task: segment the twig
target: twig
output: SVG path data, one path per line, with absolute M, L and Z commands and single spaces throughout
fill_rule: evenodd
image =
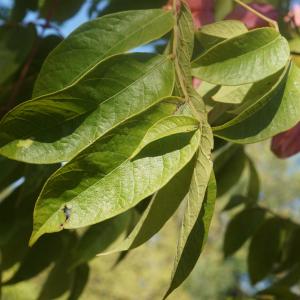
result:
M 278 32 L 279 32 L 279 28 L 278 23 L 270 18 L 267 17 L 251 7 L 240 0 L 234 0 L 235 2 L 254 14 L 258 17 L 265 21 Z

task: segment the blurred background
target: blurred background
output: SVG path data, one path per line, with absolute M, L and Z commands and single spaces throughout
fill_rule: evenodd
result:
M 153 0 L 146 1 L 126 0 L 46 0 L 42 1 L 30 0 L 0 0 L 0 26 L 7 24 L 21 23 L 28 29 L 31 25 L 37 33 L 23 41 L 22 45 L 16 43 L 17 47 L 25 47 L 20 51 L 30 50 L 24 57 L 24 64 L 27 68 L 16 69 L 15 81 L 23 75 L 23 82 L 16 88 L 13 81 L 0 84 L 0 102 L 2 115 L 11 108 L 5 106 L 5 98 L 13 93 L 14 105 L 30 98 L 31 89 L 40 67 L 50 50 L 82 23 L 99 16 L 120 10 L 162 7 L 167 1 Z M 147 243 L 126 256 L 121 264 L 115 266 L 116 256 L 111 256 L 95 258 L 91 263 L 90 281 L 81 298 L 91 300 L 97 299 L 114 300 L 152 300 L 159 299 L 168 284 L 173 264 L 173 259 L 176 249 L 179 222 L 176 217 L 168 222 L 164 229 Z M 169 299 L 190 300 L 251 299 L 256 292 L 265 288 L 268 283 L 263 281 L 254 286 L 250 283 L 247 270 L 248 241 L 234 256 L 224 259 L 223 248 L 224 235 L 228 221 L 240 210 L 239 206 L 229 210 L 224 209 L 232 195 L 241 194 L 245 188 L 249 172 L 245 168 L 232 186 L 218 200 L 207 245 L 195 269 L 187 281 Z M 283 217 L 299 222 L 300 212 L 300 155 L 296 153 L 299 149 L 300 134 L 293 136 L 292 144 L 298 142 L 293 152 L 287 154 L 279 142 L 272 147 L 275 154 L 270 150 L 270 141 L 245 147 L 246 153 L 251 157 L 256 167 L 260 180 L 259 202 L 264 206 Z M 269 17 L 278 20 L 282 33 L 289 37 L 294 57 L 297 62 L 300 51 L 300 39 L 297 34 L 300 23 L 300 1 L 289 1 L 271 0 L 269 1 L 245 1 Z M 267 25 L 252 14 L 236 5 L 230 0 L 203 1 L 199 0 L 188 3 L 199 7 L 193 11 L 195 26 L 200 27 L 211 22 L 229 18 L 241 19 L 250 29 Z M 37 298 L 47 270 L 36 278 L 14 285 L 3 288 L 2 300 L 32 300 Z M 30 52 L 32 44 L 36 43 L 36 34 L 42 42 L 39 52 L 32 60 Z M 162 43 L 144 46 L 136 50 L 147 52 L 159 51 Z M 3 277 L 8 278 L 18 266 L 14 266 L 3 273 Z M 294 289 L 299 292 L 300 286 L 295 285 Z M 17 182 L 16 186 L 22 184 L 22 180 Z M 2 42 L 0 38 L 0 56 Z M 2 194 L 11 191 L 4 190 Z M 60 299 L 67 299 L 64 295 Z

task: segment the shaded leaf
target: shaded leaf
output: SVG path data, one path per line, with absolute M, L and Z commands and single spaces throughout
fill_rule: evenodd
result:
M 260 182 L 258 173 L 255 167 L 254 162 L 249 158 L 251 157 L 247 157 L 249 169 L 249 178 L 247 192 L 247 197 L 249 197 L 250 201 L 248 204 L 254 204 L 258 201 L 259 197 L 260 189 Z
M 72 285 L 71 292 L 68 298 L 68 300 L 75 300 L 79 299 L 87 283 L 89 278 L 89 274 L 90 270 L 88 265 L 87 264 L 83 264 L 83 265 L 78 266 L 75 271 L 74 280 Z
M 199 215 L 193 215 L 192 209 L 187 213 L 191 214 L 188 218 L 185 213 L 185 217 L 190 219 L 196 217 L 196 223 L 191 223 L 186 219 L 184 220 L 177 255 L 175 259 L 175 263 L 170 286 L 164 298 L 165 298 L 187 278 L 195 266 L 202 252 L 206 242 L 211 221 L 213 215 L 216 196 L 216 186 L 214 177 L 212 176 L 207 187 L 206 193 L 202 203 Z M 186 236 L 187 230 L 189 232 Z
M 10 280 L 4 284 L 13 284 L 17 283 L 21 281 L 27 280 L 37 275 L 46 268 L 54 261 L 60 256 L 62 249 L 62 243 L 60 235 L 54 235 L 50 236 L 46 236 L 33 246 L 22 260 L 19 267 Z
M 224 242 L 223 247 L 224 256 L 227 257 L 233 255 L 236 251 L 240 249 L 249 238 L 254 235 L 256 231 L 261 225 L 264 221 L 266 213 L 264 209 L 258 208 L 252 208 L 250 209 L 243 210 L 237 214 L 232 218 L 227 226 L 224 238 Z
M 1 72 L 0 77 L 0 84 L 2 84 L 12 76 L 22 65 L 24 63 L 32 48 L 36 35 L 35 27 L 31 25 L 26 26 L 28 27 L 18 26 L 6 26 L 0 27 L 0 68 Z
M 40 1 L 40 12 L 40 16 L 46 19 L 49 14 L 50 11 L 51 15 L 51 20 L 61 23 L 72 17 L 78 12 L 85 1 L 83 0 L 70 0 L 58 1 L 58 2 L 51 0 L 42 0 L 44 1 Z
M 195 167 L 189 191 L 185 199 L 186 205 L 177 249 L 177 253 L 175 259 L 171 282 L 164 298 L 165 298 L 185 280 L 193 269 L 202 251 L 206 241 L 211 220 L 213 214 L 216 195 L 216 184 L 214 175 L 212 173 L 211 151 L 213 147 L 213 141 L 211 132 L 208 125 L 203 124 L 202 127 L 203 132 L 201 138 L 199 152 L 195 163 Z
M 218 197 L 222 196 L 232 188 L 240 179 L 246 163 L 246 158 L 243 147 L 239 145 L 231 145 L 217 156 L 214 162 L 214 170 L 216 175 L 216 179 L 218 188 Z
M 212 96 L 212 99 L 217 102 L 231 104 L 239 104 L 243 102 L 250 89 L 252 88 L 253 84 L 249 83 L 251 84 L 247 84 L 238 86 L 222 86 L 215 95 Z
M 249 274 L 251 281 L 254 284 L 263 279 L 270 274 L 273 268 L 279 257 L 281 248 L 282 236 L 284 232 L 284 220 L 274 217 L 269 219 L 262 224 L 259 229 L 255 234 L 251 241 L 249 249 L 248 257 L 247 261 Z
M 46 279 L 41 290 L 39 295 L 38 300 L 52 300 L 57 298 L 65 293 L 72 288 L 73 283 L 75 278 L 75 272 L 69 270 L 70 257 L 69 252 L 71 248 L 73 248 L 76 243 L 76 236 L 69 232 L 62 235 L 63 239 L 64 248 L 60 255 L 59 259 L 51 270 Z
M 245 196 L 241 195 L 237 194 L 239 195 L 234 195 L 231 197 L 230 198 L 228 202 L 223 209 L 223 211 L 227 211 L 237 207 L 238 206 L 242 204 L 244 204 L 248 202 L 249 200 L 249 198 Z
M 108 5 L 107 8 L 100 14 L 104 14 L 126 10 L 149 9 L 154 8 L 160 8 L 167 3 L 166 2 L 165 0 L 142 0 L 144 1 L 129 0 L 123 1 L 125 0 L 110 0 Z
M 110 219 L 102 222 L 91 226 L 83 235 L 80 239 L 74 250 L 72 262 L 72 268 L 82 263 L 87 262 L 96 256 L 100 252 L 104 251 L 110 246 L 120 239 L 125 232 L 130 222 L 131 216 L 132 211 L 129 211 Z

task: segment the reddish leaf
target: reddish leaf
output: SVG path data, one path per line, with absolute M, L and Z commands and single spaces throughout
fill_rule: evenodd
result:
M 287 158 L 300 152 L 300 121 L 296 126 L 291 129 L 276 136 L 272 139 L 271 148 L 271 149 L 276 156 L 280 158 Z

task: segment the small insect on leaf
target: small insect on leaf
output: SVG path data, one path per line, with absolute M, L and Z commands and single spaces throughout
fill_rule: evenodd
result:
M 70 219 L 72 208 L 72 206 L 68 204 L 65 204 L 63 208 L 63 212 L 65 216 L 65 220 L 64 223 L 61 224 L 61 227 L 63 227 L 66 222 Z

